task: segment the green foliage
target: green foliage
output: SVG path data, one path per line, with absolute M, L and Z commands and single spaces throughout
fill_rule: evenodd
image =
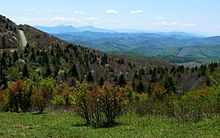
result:
M 27 77 L 28 78 L 29 77 L 29 73 L 27 65 L 25 64 L 22 71 L 22 75 L 23 77 Z
M 32 87 L 32 82 L 29 80 L 21 81 L 23 80 L 17 80 L 17 81 L 10 84 L 7 94 L 7 103 L 5 103 L 5 110 L 8 110 L 12 112 L 19 112 L 21 110 L 23 112 L 27 112 L 31 109 L 31 105 Z
M 171 92 L 176 93 L 176 88 L 172 77 L 167 77 L 164 81 L 164 88 L 168 91 L 166 92 L 173 93 Z
M 103 57 L 102 55 L 101 62 L 102 65 L 108 64 L 108 57 L 105 53 Z
M 122 87 L 124 87 L 126 84 L 126 80 L 123 74 L 122 73 L 119 77 L 118 81 L 118 85 Z
M 206 117 L 210 117 L 214 114 L 219 114 L 220 104 L 220 94 L 219 87 L 215 88 L 208 87 L 200 89 L 196 90 L 193 90 L 189 91 L 186 95 L 182 96 L 180 100 L 176 101 L 176 118 L 177 118 L 183 121 L 192 121 L 196 122 L 201 120 L 205 118 Z
M 79 75 L 78 70 L 75 64 L 74 63 L 71 67 L 69 72 L 70 76 L 75 77 L 78 81 L 79 79 Z
M 165 115 L 169 117 L 174 117 L 174 103 L 176 100 L 177 99 L 175 94 L 171 93 L 168 92 L 165 88 L 160 85 L 156 83 L 154 84 L 152 84 L 152 90 L 151 94 L 149 94 L 143 93 L 138 95 L 138 99 L 139 98 L 134 106 L 135 106 L 135 111 L 140 115 L 152 114 L 157 115 Z
M 69 109 L 75 102 L 74 97 L 74 93 L 73 93 L 74 91 L 72 87 L 67 86 L 67 84 L 63 83 L 56 85 L 56 90 L 53 97 L 52 101 L 51 101 L 53 106 L 56 106 L 54 107 L 59 108 L 64 107 L 65 109 Z
M 55 82 L 55 80 L 51 78 L 47 78 L 45 79 L 39 78 L 36 82 L 36 84 L 34 85 L 32 98 L 33 106 L 35 109 L 36 110 L 40 113 L 42 113 L 48 105 L 48 109 L 51 110 L 52 106 L 51 108 L 51 100 L 52 100 L 55 89 L 56 80 Z
M 126 102 L 124 101 L 126 100 L 125 93 L 124 89 L 117 86 L 113 87 L 113 86 L 107 83 L 100 87 L 96 86 L 97 87 L 89 87 L 88 83 L 83 82 L 82 84 L 78 83 L 76 89 L 75 95 L 75 99 L 76 103 L 75 104 L 76 108 L 76 112 L 82 116 L 85 120 L 87 124 L 91 124 L 97 127 L 105 127 L 110 126 L 115 124 L 115 119 L 121 114 L 123 107 L 125 107 Z
M 145 90 L 143 83 L 140 81 L 137 87 L 137 91 L 138 93 L 142 93 L 146 91 Z
M 88 103 L 86 101 L 86 93 L 89 88 L 89 86 L 86 82 L 82 82 L 82 83 L 77 82 L 75 94 L 75 100 L 76 112 L 84 118 L 87 124 L 91 123 L 90 122 L 88 108 Z
M 87 76 L 87 81 L 91 83 L 92 82 L 94 82 L 94 79 L 92 74 L 90 70 Z
M 44 87 L 42 86 L 35 86 L 33 90 L 32 101 L 34 110 L 40 113 L 43 113 L 47 105 L 47 101 L 48 101 L 46 93 L 47 93 L 45 86 Z

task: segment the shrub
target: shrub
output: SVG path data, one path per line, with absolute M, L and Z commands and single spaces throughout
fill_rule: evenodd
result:
M 142 94 L 138 94 L 138 99 L 136 103 L 135 104 L 135 112 L 140 115 L 142 116 L 150 112 L 149 109 L 150 106 L 149 105 L 150 101 L 149 103 L 149 99 L 150 97 L 145 93 L 140 93 Z
M 113 86 L 108 83 L 104 83 L 104 85 L 100 87 L 96 86 L 90 87 L 87 83 L 83 82 L 84 83 L 79 83 L 77 84 L 77 88 L 75 94 L 75 99 L 76 111 L 85 119 L 87 124 L 92 124 L 93 126 L 100 127 L 105 127 L 113 125 L 116 123 L 115 120 L 118 116 L 120 116 L 126 104 L 125 90 L 124 89 L 117 86 Z
M 9 111 L 14 112 L 19 112 L 19 101 L 21 98 L 21 94 L 23 90 L 22 89 L 22 85 L 23 85 L 21 80 L 17 80 L 17 81 L 12 83 L 12 84 L 9 85 L 8 96 L 7 96 L 8 98 L 7 103 L 8 101 L 8 105 Z
M 113 86 L 108 83 L 105 83 L 99 90 L 98 92 L 100 96 L 95 100 L 100 100 L 101 109 L 105 116 L 105 120 L 102 121 L 105 123 L 107 124 L 105 125 L 111 125 L 115 124 L 115 120 L 121 113 L 123 108 L 125 107 L 126 103 L 125 97 L 125 93 L 124 89 L 117 86 Z
M 34 110 L 39 111 L 37 112 L 42 113 L 46 107 L 46 98 L 44 90 L 44 88 L 40 86 L 35 86 L 33 90 L 32 100 L 33 104 Z
M 34 89 L 33 87 L 33 92 L 32 99 L 35 110 L 36 110 L 40 113 L 44 113 L 43 112 L 47 106 L 49 110 L 50 108 L 51 110 L 51 100 L 52 100 L 55 89 L 55 83 L 56 83 L 54 79 L 48 78 L 44 79 L 39 79 L 36 83 Z
M 84 118 L 86 122 L 86 124 L 89 124 L 90 122 L 88 108 L 88 103 L 86 99 L 86 94 L 89 88 L 89 86 L 86 82 L 82 82 L 82 83 L 77 82 L 76 87 L 75 93 L 74 96 L 75 101 L 74 105 L 75 103 L 75 108 L 76 112 Z
M 136 104 L 135 105 L 135 111 L 140 115 L 151 114 L 162 115 L 166 115 L 169 117 L 174 117 L 174 103 L 176 99 L 176 95 L 173 93 L 168 92 L 165 88 L 160 85 L 156 83 L 154 83 L 153 85 L 152 83 L 151 94 L 149 94 L 143 93 L 138 95 L 138 100 Z
M 3 108 L 6 108 L 7 98 L 6 94 L 8 94 L 6 92 L 8 91 L 2 88 L 5 86 L 3 86 L 1 87 L 0 85 L 0 111 L 4 111 L 5 109 Z
M 9 88 L 7 93 L 7 97 L 6 110 L 8 110 L 12 112 L 19 112 L 21 110 L 23 112 L 27 112 L 31 109 L 31 105 L 32 85 L 31 81 L 29 80 L 21 81 L 23 80 L 16 80 L 16 81 L 11 83 L 9 86 Z
M 52 101 L 52 105 L 56 107 L 57 108 L 63 107 L 68 110 L 69 109 L 71 105 L 73 105 L 74 98 L 73 93 L 74 91 L 72 87 L 69 87 L 66 83 L 62 83 L 57 85 L 56 86 L 56 90 L 53 97 Z
M 22 111 L 22 112 L 26 112 L 30 111 L 30 110 L 32 106 L 31 100 L 32 92 L 33 84 L 31 80 L 27 80 L 23 81 L 23 86 L 22 97 L 20 103 L 20 107 Z
M 195 122 L 199 121 L 210 114 L 212 111 L 214 107 L 211 104 L 214 99 L 210 99 L 210 101 L 208 97 L 212 95 L 212 89 L 208 88 L 205 88 L 196 90 L 192 90 L 190 91 L 179 99 L 176 103 L 176 107 L 175 114 L 176 118 L 182 121 L 191 121 Z

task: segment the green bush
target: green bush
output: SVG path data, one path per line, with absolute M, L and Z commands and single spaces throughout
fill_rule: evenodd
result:
M 77 84 L 77 88 L 75 94 L 75 100 L 76 112 L 82 116 L 85 120 L 87 124 L 91 124 L 96 127 L 106 127 L 114 125 L 116 123 L 115 120 L 118 116 L 120 116 L 126 104 L 126 97 L 124 89 L 117 86 L 113 86 L 108 83 L 106 83 L 102 86 L 100 87 L 96 86 L 90 87 L 87 83 L 83 82 L 84 83 L 79 83 Z
M 150 114 L 157 115 L 165 115 L 169 117 L 174 117 L 174 103 L 176 99 L 176 95 L 174 93 L 168 92 L 165 88 L 160 85 L 155 83 L 156 84 L 152 84 L 152 90 L 151 94 L 149 94 L 143 93 L 138 95 L 139 99 L 136 103 L 135 106 L 135 110 L 137 114 L 142 115 Z
M 206 117 L 209 117 L 216 113 L 217 109 L 219 108 L 217 105 L 218 98 L 216 89 L 208 87 L 204 88 L 195 90 L 192 90 L 188 92 L 184 95 L 177 101 L 176 100 L 175 115 L 178 120 L 185 121 L 190 121 L 197 122 L 201 120 Z
M 52 99 L 54 94 L 56 81 L 54 79 L 48 78 L 44 79 L 40 78 L 41 79 L 37 80 L 33 89 L 33 91 L 32 100 L 34 109 L 40 113 L 41 113 L 45 110 L 46 106 L 50 111 L 52 109 L 51 102 Z
M 53 97 L 52 101 L 52 105 L 56 108 L 58 109 L 63 108 L 69 110 L 70 108 L 74 103 L 74 97 L 73 95 L 74 91 L 72 87 L 70 87 L 65 83 L 60 83 L 62 84 L 58 84 L 56 87 L 56 90 Z
M 7 99 L 5 105 L 5 110 L 8 110 L 12 112 L 18 112 L 23 111 L 21 112 L 26 112 L 30 111 L 31 107 L 31 103 L 32 89 L 32 84 L 30 80 L 23 80 L 25 81 L 20 80 L 16 80 L 16 81 L 11 83 L 7 91 Z

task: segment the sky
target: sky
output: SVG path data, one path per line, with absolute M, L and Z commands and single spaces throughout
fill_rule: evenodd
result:
M 67 25 L 71 25 L 75 27 L 90 25 L 92 26 L 109 29 L 133 29 L 157 32 L 167 32 L 176 31 L 207 34 L 214 35 L 220 35 L 220 20 L 219 16 L 220 10 L 220 0 L 0 0 L 0 14 L 1 14 L 9 18 L 18 24 L 24 24 L 46 26 Z

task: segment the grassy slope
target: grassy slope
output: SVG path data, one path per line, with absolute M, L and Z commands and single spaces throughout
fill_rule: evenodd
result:
M 204 120 L 198 123 L 179 123 L 168 120 L 162 118 L 150 116 L 143 117 L 131 116 L 125 116 L 120 118 L 119 121 L 121 124 L 115 127 L 109 128 L 100 128 L 96 129 L 88 126 L 83 126 L 81 118 L 69 113 L 52 113 L 39 115 L 27 114 L 1 113 L 0 114 L 0 137 L 106 137 L 118 137 L 116 138 L 125 137 L 187 137 L 220 137 L 220 117 L 217 117 L 210 120 Z

